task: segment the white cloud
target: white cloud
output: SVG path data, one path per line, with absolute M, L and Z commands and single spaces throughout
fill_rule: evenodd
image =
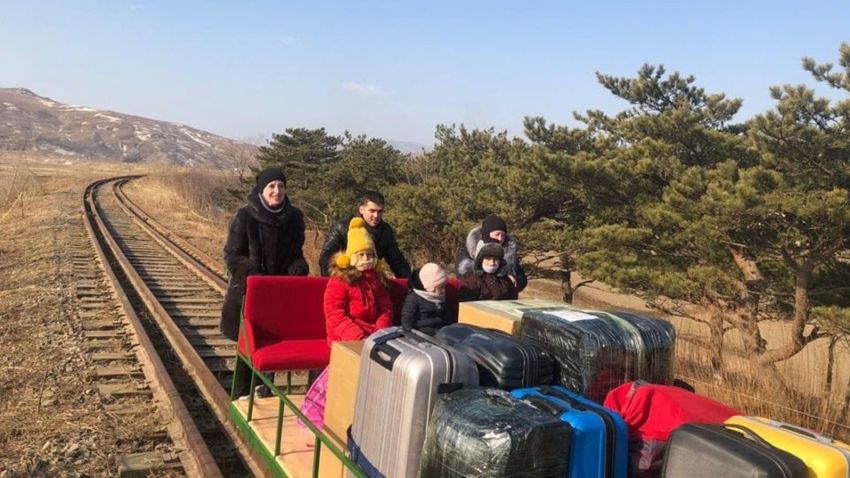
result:
M 386 95 L 386 92 L 381 87 L 373 85 L 364 84 L 352 81 L 343 83 L 342 86 L 343 90 L 363 96 L 368 96 L 373 97 Z
M 287 46 L 291 46 L 295 44 L 295 39 L 289 36 L 279 37 L 279 41 L 282 45 Z
M 129 7 L 129 9 L 133 11 L 140 10 L 144 8 L 144 5 L 142 4 L 130 4 Z

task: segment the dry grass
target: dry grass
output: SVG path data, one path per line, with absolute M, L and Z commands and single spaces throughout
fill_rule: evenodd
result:
M 719 377 L 707 364 L 710 357 L 704 348 L 692 347 L 688 352 L 677 351 L 676 375 L 696 387 L 699 392 L 734 406 L 750 415 L 767 417 L 812 429 L 844 441 L 850 441 L 850 426 L 847 422 L 846 413 L 842 413 L 842 403 L 838 400 L 807 394 L 788 388 L 786 383 L 772 382 L 772 385 L 765 386 L 764 381 L 756 379 L 755 373 L 743 357 L 733 357 L 728 360 L 728 369 L 736 369 L 740 371 L 725 370 Z
M 40 184 L 40 178 L 45 175 L 43 168 L 39 168 L 32 165 L 20 164 L 0 164 L 0 223 L 26 217 L 26 211 L 33 196 L 43 193 L 45 185 Z

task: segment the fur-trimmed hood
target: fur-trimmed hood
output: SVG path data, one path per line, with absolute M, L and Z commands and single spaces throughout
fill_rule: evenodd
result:
M 498 257 L 500 260 L 500 264 L 495 274 L 499 276 L 503 276 L 507 274 L 509 268 L 506 260 L 504 256 L 504 248 L 499 244 L 495 242 L 486 243 L 480 240 L 475 251 L 474 270 L 475 274 L 484 274 L 483 266 L 482 265 L 484 257 Z M 492 249 L 491 253 L 489 253 L 484 249 Z
M 353 266 L 342 268 L 337 265 L 337 256 L 345 252 L 337 252 L 331 259 L 328 264 L 330 276 L 338 278 L 349 284 L 356 282 L 362 277 L 363 273 Z M 387 286 L 390 278 L 390 268 L 383 259 L 379 259 L 376 264 L 374 270 L 384 286 Z
M 465 245 L 469 256 L 475 261 L 475 271 L 481 271 L 481 263 L 476 257 L 480 247 L 483 247 L 484 242 L 481 233 L 481 226 L 473 228 L 468 234 Z M 507 268 L 514 268 L 518 264 L 517 249 L 517 243 L 513 235 L 508 234 L 502 246 L 504 250 L 504 254 L 503 263 L 498 272 L 500 274 L 505 273 Z

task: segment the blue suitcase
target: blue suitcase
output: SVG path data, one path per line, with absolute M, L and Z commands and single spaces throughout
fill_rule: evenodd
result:
M 614 411 L 603 407 L 580 394 L 559 386 L 543 386 L 514 390 L 512 395 L 538 408 L 560 415 L 561 420 L 570 424 L 573 430 L 570 444 L 568 478 L 626 478 L 628 466 L 628 434 L 626 425 L 622 417 Z

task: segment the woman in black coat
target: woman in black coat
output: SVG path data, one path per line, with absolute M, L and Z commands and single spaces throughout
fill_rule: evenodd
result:
M 239 209 L 230 223 L 224 251 L 224 257 L 230 278 L 222 310 L 220 327 L 222 334 L 232 340 L 237 340 L 242 306 L 245 293 L 246 280 L 249 275 L 295 275 L 306 276 L 310 271 L 303 254 L 303 246 L 305 238 L 305 225 L 302 212 L 291 204 L 286 194 L 286 177 L 280 169 L 270 168 L 260 172 L 257 177 L 256 185 L 247 196 L 246 204 Z M 237 387 L 237 394 L 248 393 L 249 381 Z M 250 379 L 246 369 L 240 368 L 238 375 Z

